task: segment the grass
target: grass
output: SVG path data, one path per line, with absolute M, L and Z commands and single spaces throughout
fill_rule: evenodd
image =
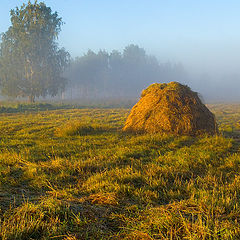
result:
M 240 105 L 225 105 L 217 104 L 209 106 L 216 115 L 221 135 L 211 137 L 205 136 L 199 137 L 160 135 L 162 134 L 141 134 L 137 135 L 124 133 L 121 130 L 130 109 L 80 109 L 60 108 L 20 111 L 13 112 L 9 111 L 0 113 L 0 239 L 64 239 L 68 240 L 81 239 L 240 239 L 240 128 Z

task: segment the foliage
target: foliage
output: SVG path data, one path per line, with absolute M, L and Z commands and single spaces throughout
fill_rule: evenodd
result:
M 160 134 L 127 134 L 120 131 L 130 110 L 128 109 L 65 109 L 12 113 L 1 113 L 0 126 L 0 238 L 4 240 L 9 239 L 144 239 L 238 239 L 240 235 L 239 213 L 240 189 L 240 145 L 239 138 L 240 128 L 238 124 L 240 117 L 239 105 L 208 105 L 216 115 L 221 132 L 220 136 L 206 137 L 175 136 Z M 91 127 L 95 126 L 99 127 L 83 134 L 56 134 L 57 129 L 63 130 L 74 123 Z M 229 125 L 233 131 L 228 131 Z
M 8 31 L 2 34 L 2 41 L 0 47 L 0 81 L 3 94 L 12 97 L 29 97 L 30 102 L 34 102 L 35 97 L 45 96 L 48 95 L 55 96 L 59 90 L 63 91 L 66 81 L 61 75 L 69 60 L 69 54 L 63 49 L 59 49 L 56 40 L 61 29 L 62 21 L 56 12 L 52 13 L 51 8 L 47 7 L 44 3 L 35 1 L 35 4 L 29 1 L 27 5 L 23 4 L 21 7 L 11 11 L 11 25 L 8 30 Z
M 126 46 L 122 53 L 114 49 L 111 53 L 101 50 L 97 53 L 90 50 L 82 56 L 75 59 L 71 64 L 71 66 L 67 72 L 66 75 L 70 80 L 67 93 L 72 95 L 72 97 L 79 98 L 98 98 L 109 97 L 113 98 L 120 97 L 137 97 L 139 92 L 148 85 L 154 82 L 167 82 L 177 78 L 180 81 L 187 81 L 187 76 L 181 64 L 160 64 L 154 56 L 147 55 L 144 49 L 132 44 L 127 46 Z

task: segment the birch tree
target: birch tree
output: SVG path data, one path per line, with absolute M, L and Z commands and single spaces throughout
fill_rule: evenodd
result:
M 60 49 L 56 41 L 61 30 L 61 27 L 63 23 L 57 12 L 52 12 L 51 8 L 46 6 L 43 2 L 38 3 L 36 0 L 33 4 L 29 1 L 27 4 L 23 4 L 19 9 L 18 7 L 10 12 L 11 18 L 11 25 L 7 31 L 8 32 L 2 33 L 0 49 L 0 82 L 2 94 L 14 97 L 28 97 L 30 102 L 34 102 L 36 97 L 49 95 L 54 97 L 59 91 L 63 91 L 67 80 L 62 77 L 62 73 L 69 63 L 70 55 L 64 48 Z

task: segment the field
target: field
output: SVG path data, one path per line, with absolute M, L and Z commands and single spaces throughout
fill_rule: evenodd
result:
M 197 137 L 160 135 L 138 135 L 122 133 L 121 129 L 129 112 L 127 108 L 109 108 L 73 109 L 43 105 L 28 107 L 0 107 L 0 239 L 63 239 L 67 240 L 82 239 L 191 239 L 240 239 L 240 104 L 217 104 L 208 106 L 215 114 L 219 125 L 220 135 L 211 137 L 207 136 Z

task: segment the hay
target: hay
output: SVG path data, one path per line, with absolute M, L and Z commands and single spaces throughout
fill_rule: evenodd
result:
M 177 135 L 197 135 L 208 134 L 212 135 L 217 133 L 218 131 L 215 117 L 201 101 L 197 93 L 192 91 L 189 87 L 176 82 L 159 84 L 157 83 L 151 85 L 142 92 L 141 98 L 137 104 L 132 108 L 131 112 L 126 121 L 123 131 L 127 131 L 141 133 L 169 133 Z

